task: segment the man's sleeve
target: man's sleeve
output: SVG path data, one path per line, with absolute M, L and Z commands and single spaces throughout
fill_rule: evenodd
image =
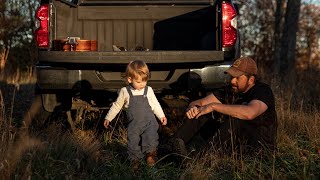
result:
M 269 107 L 271 107 L 274 100 L 273 92 L 272 91 L 270 87 L 266 86 L 264 87 L 260 87 L 253 96 L 253 99 L 259 100 L 263 102 Z

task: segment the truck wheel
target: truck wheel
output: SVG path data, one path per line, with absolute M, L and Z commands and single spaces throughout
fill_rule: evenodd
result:
M 197 73 L 193 72 L 188 72 L 181 75 L 176 82 L 172 83 L 170 86 L 176 94 L 186 96 L 191 100 L 197 99 L 202 96 L 203 89 L 202 84 L 202 80 L 200 76 Z

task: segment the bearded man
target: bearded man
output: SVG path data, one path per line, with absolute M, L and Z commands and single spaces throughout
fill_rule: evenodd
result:
M 173 145 L 173 151 L 187 156 L 187 150 L 184 146 L 197 134 L 208 134 L 212 133 L 210 140 L 211 144 L 218 145 L 222 148 L 232 147 L 232 149 L 237 149 L 243 152 L 248 152 L 265 150 L 272 151 L 276 148 L 277 122 L 277 116 L 275 108 L 275 102 L 273 93 L 270 86 L 257 80 L 258 71 L 256 62 L 252 59 L 248 57 L 241 57 L 235 61 L 231 67 L 224 72 L 230 75 L 229 88 L 214 92 L 203 98 L 194 101 L 189 104 L 186 114 L 188 118 L 177 131 L 171 141 Z M 204 118 L 208 113 L 224 115 L 223 122 L 217 124 L 214 118 Z

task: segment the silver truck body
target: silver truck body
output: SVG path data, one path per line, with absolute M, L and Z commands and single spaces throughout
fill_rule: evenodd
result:
M 38 75 L 38 93 L 42 95 L 45 109 L 51 111 L 60 104 L 58 95 L 67 95 L 72 97 L 75 89 L 82 91 L 81 87 L 99 91 L 116 92 L 124 85 L 124 73 L 127 63 L 133 60 L 144 60 L 148 65 L 151 73 L 151 77 L 148 83 L 158 93 L 184 93 L 188 91 L 203 89 L 207 91 L 219 87 L 228 81 L 228 77 L 223 73 L 229 66 L 235 58 L 239 56 L 238 42 L 232 49 L 221 48 L 220 35 L 220 1 L 213 2 L 200 0 L 186 1 L 97 1 L 83 0 L 76 4 L 66 0 L 54 1 L 48 0 L 50 11 L 50 41 L 57 39 L 65 39 L 69 37 L 79 37 L 85 39 L 98 40 L 98 51 L 92 52 L 75 52 L 51 51 L 52 43 L 49 48 L 39 49 L 37 69 Z M 199 45 L 194 45 L 191 43 L 208 44 L 207 39 L 197 40 L 197 36 L 205 37 L 207 32 L 213 38 L 211 46 L 207 47 Z M 164 43 L 162 39 L 166 34 L 173 37 L 182 35 L 176 41 L 168 39 Z M 113 45 L 125 47 L 126 51 L 114 51 Z M 144 51 L 135 51 L 136 46 L 143 47 Z M 213 27 L 207 30 L 206 22 L 210 22 Z M 163 31 L 161 27 L 172 27 L 172 29 Z M 182 21 L 185 26 L 183 30 L 179 25 Z M 82 82 L 86 82 L 88 87 L 83 86 Z M 173 43 L 178 43 L 175 47 L 171 48 Z M 207 16 L 208 12 L 215 13 Z M 164 44 L 168 42 L 168 49 Z M 197 25 L 201 30 L 197 31 Z M 187 40 L 193 38 L 192 42 Z M 193 23 L 188 24 L 188 20 Z

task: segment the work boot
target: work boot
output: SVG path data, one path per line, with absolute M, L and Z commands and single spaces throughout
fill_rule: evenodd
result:
M 140 166 L 140 161 L 138 160 L 132 160 L 131 162 L 131 166 L 134 172 L 138 171 Z
M 152 152 L 147 153 L 146 157 L 146 161 L 147 165 L 151 167 L 155 165 L 157 160 L 157 152 L 156 151 L 152 151 Z
M 183 140 L 179 138 L 173 138 L 169 140 L 171 144 L 172 148 L 172 152 L 175 153 L 176 153 L 183 156 L 187 156 L 188 152 L 187 154 L 187 149 Z

